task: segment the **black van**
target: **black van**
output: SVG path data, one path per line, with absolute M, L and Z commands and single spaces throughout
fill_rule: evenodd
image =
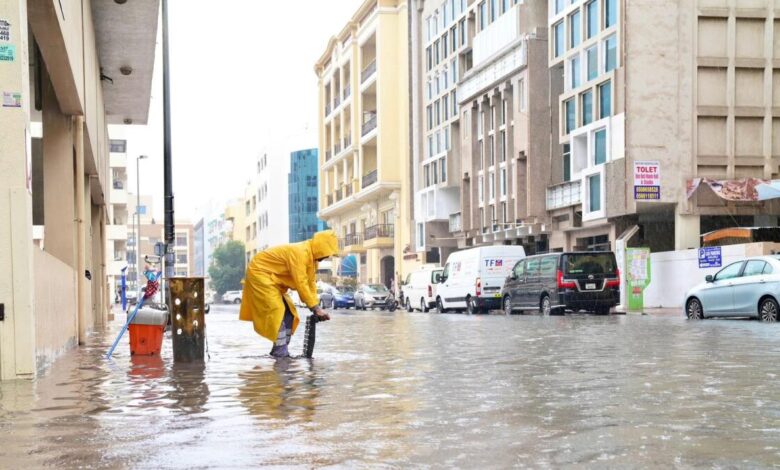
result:
M 515 311 L 535 310 L 545 315 L 563 314 L 567 310 L 576 311 L 585 310 L 604 315 L 608 314 L 611 308 L 619 303 L 620 275 L 614 253 L 610 252 L 565 252 L 531 256 L 516 263 L 502 290 L 503 305 L 506 313 L 510 314 Z

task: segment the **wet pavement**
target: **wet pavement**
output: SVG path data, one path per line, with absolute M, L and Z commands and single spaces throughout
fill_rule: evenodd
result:
M 315 358 L 275 362 L 267 356 L 271 343 L 255 336 L 249 323 L 237 321 L 237 307 L 215 307 L 207 317 L 210 359 L 204 366 L 173 366 L 169 338 L 165 341 L 162 359 L 130 358 L 126 338 L 112 362 L 102 359 L 119 325 L 106 334 L 95 334 L 88 345 L 65 355 L 38 381 L 0 383 L 0 468 L 193 468 L 275 466 L 282 467 L 389 468 L 444 467 L 481 468 L 590 466 L 615 468 L 764 467 L 780 464 L 780 326 L 748 321 L 687 321 L 678 317 L 630 316 L 507 317 L 340 311 L 318 329 Z M 301 351 L 303 334 L 300 329 L 293 340 L 292 351 Z

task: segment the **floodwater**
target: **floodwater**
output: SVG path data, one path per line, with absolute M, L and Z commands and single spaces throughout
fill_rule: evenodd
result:
M 663 468 L 716 467 L 758 468 L 780 464 L 780 327 L 751 321 L 688 321 L 675 317 L 625 316 L 593 317 L 480 316 L 365 312 L 337 312 L 330 322 L 319 325 L 314 360 L 275 361 L 267 356 L 271 344 L 253 334 L 250 323 L 238 322 L 236 307 L 219 307 L 207 316 L 210 359 L 204 366 L 173 366 L 168 338 L 161 359 L 129 358 L 126 339 L 111 362 L 102 359 L 117 329 L 93 336 L 89 345 L 65 355 L 38 381 L 0 383 L 0 468 L 194 468 L 275 466 L 279 467 L 390 468 L 458 467 L 462 468 L 555 467 Z M 301 351 L 302 329 L 294 338 L 292 350 Z

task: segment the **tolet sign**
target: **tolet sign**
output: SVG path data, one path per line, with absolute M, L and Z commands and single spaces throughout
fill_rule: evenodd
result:
M 634 161 L 634 192 L 635 200 L 660 200 L 660 164 L 656 161 Z

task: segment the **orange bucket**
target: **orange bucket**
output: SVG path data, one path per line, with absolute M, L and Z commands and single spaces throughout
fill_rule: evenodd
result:
M 164 333 L 165 325 L 154 325 L 132 324 L 129 326 L 130 348 L 131 355 L 159 356 L 161 352 L 162 341 Z

